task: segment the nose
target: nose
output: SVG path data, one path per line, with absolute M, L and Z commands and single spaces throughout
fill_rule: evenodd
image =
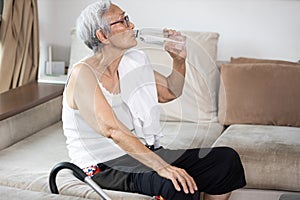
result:
M 135 26 L 131 21 L 129 27 L 130 29 L 134 29 L 135 27 Z

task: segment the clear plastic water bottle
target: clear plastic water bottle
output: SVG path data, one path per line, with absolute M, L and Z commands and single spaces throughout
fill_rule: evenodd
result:
M 180 41 L 181 36 L 174 36 L 171 38 L 166 34 L 164 33 L 163 29 L 155 28 L 143 28 L 135 30 L 135 34 L 136 38 L 145 43 L 149 44 L 153 44 L 163 46 L 165 42 L 170 42 L 174 43 L 181 44 L 181 45 L 185 43 L 184 41 Z

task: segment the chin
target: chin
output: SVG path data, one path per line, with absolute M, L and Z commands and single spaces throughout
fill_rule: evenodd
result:
M 138 40 L 134 39 L 134 43 L 132 47 L 138 46 L 137 45 L 137 41 Z
M 134 39 L 131 43 L 130 48 L 135 47 L 137 45 L 137 41 L 134 37 Z

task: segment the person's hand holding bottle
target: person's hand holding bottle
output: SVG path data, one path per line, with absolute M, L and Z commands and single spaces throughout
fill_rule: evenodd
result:
M 163 32 L 165 38 L 169 38 L 166 40 L 165 39 L 164 46 L 165 50 L 169 53 L 172 58 L 173 58 L 174 62 L 184 62 L 186 58 L 187 54 L 186 47 L 186 36 L 184 36 L 178 31 L 170 29 L 164 29 Z

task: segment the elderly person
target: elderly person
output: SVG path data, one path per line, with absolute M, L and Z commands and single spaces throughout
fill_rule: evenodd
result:
M 232 148 L 222 147 L 205 149 L 171 150 L 161 147 L 159 141 L 162 135 L 159 125 L 159 111 L 158 102 L 168 102 L 181 95 L 184 83 L 186 51 L 184 45 L 175 45 L 171 42 L 166 42 L 165 48 L 173 59 L 173 72 L 167 77 L 153 71 L 145 54 L 141 51 L 130 49 L 137 44 L 133 31 L 134 25 L 120 8 L 108 0 L 100 0 L 84 9 L 77 21 L 77 28 L 78 34 L 88 47 L 94 51 L 93 55 L 85 58 L 74 65 L 66 85 L 63 97 L 63 126 L 70 157 L 74 163 L 80 166 L 98 184 L 103 188 L 131 192 L 135 192 L 152 196 L 160 196 L 166 200 L 200 199 L 200 192 L 205 192 L 205 199 L 228 199 L 232 190 L 242 187 L 246 184 L 242 165 L 238 155 Z M 171 38 L 175 37 L 182 41 L 186 40 L 179 32 L 172 30 L 165 30 L 164 33 Z

